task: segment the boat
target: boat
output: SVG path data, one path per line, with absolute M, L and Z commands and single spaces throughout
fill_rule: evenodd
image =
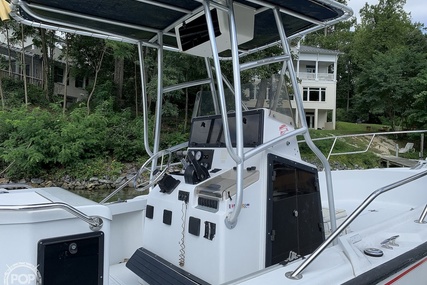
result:
M 80 285 L 193 284 L 388 284 L 424 284 L 427 279 L 427 193 L 426 162 L 411 168 L 399 168 L 332 171 L 328 161 L 310 137 L 289 43 L 309 33 L 331 26 L 352 16 L 352 9 L 331 0 L 158 0 L 67 0 L 12 0 L 10 15 L 19 22 L 30 26 L 136 44 L 139 49 L 144 116 L 144 142 L 149 158 L 131 180 L 137 190 L 149 190 L 148 194 L 114 202 L 114 195 L 122 186 L 98 203 L 58 187 L 0 190 L 0 275 L 6 284 Z M 188 142 L 160 150 L 163 97 L 165 93 L 197 86 L 205 87 L 197 95 Z M 170 86 L 162 86 L 163 60 L 165 52 L 176 52 L 204 58 L 207 77 Z M 152 143 L 148 140 L 147 93 L 144 75 L 144 47 L 157 49 L 158 79 L 154 139 Z M 323 170 L 301 159 L 297 136 L 302 137 L 323 165 Z M 258 108 L 250 108 L 245 103 L 255 89 L 266 95 Z M 264 51 L 272 47 L 279 47 L 282 53 L 272 55 Z M 233 69 L 227 77 L 224 67 L 226 60 Z M 251 75 L 246 83 L 241 75 L 247 70 Z M 259 71 L 266 67 L 275 72 L 266 75 Z M 296 107 L 290 104 L 289 96 L 295 97 Z

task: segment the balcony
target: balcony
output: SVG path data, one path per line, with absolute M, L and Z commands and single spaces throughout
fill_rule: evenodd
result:
M 304 80 L 315 80 L 330 81 L 334 81 L 334 74 L 332 73 L 320 73 L 322 72 L 317 73 L 317 80 L 316 77 L 316 73 L 303 72 L 299 72 L 297 76 L 298 76 L 299 79 Z

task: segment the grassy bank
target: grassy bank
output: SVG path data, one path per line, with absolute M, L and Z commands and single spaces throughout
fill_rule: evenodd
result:
M 408 135 L 392 135 L 376 136 L 369 150 L 365 152 L 372 137 L 371 135 L 364 136 L 340 138 L 336 140 L 332 153 L 329 160 L 330 164 L 334 169 L 334 165 L 346 168 L 369 168 L 380 167 L 380 161 L 379 154 L 385 154 L 394 155 L 396 151 L 394 147 L 397 143 L 400 148 L 404 147 L 407 142 L 414 142 L 415 146 L 415 151 L 398 155 L 402 157 L 414 159 L 418 159 L 420 148 L 420 134 L 410 134 Z M 384 125 L 368 124 L 360 124 L 344 122 L 337 122 L 337 126 L 336 130 L 310 130 L 310 134 L 315 144 L 327 158 L 334 143 L 334 137 L 353 134 L 359 134 L 380 133 L 391 130 L 388 126 Z M 319 161 L 304 142 L 300 144 L 300 149 L 303 159 L 319 165 Z M 381 142 L 387 140 L 389 148 L 381 147 Z M 360 152 L 362 153 L 335 155 L 336 153 Z M 300 136 L 298 140 L 304 140 Z

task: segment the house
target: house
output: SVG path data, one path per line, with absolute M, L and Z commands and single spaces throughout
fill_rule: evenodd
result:
M 337 67 L 337 62 L 340 52 L 336 51 L 301 45 L 297 45 L 293 50 L 296 56 L 296 60 L 294 60 L 294 66 L 296 74 L 300 81 L 299 86 L 303 99 L 303 103 L 307 124 L 309 128 L 320 129 L 335 129 L 336 121 L 336 101 Z M 297 110 L 294 110 L 297 125 L 299 125 Z M 291 95 L 291 105 L 295 106 L 294 98 Z
M 53 52 L 54 66 L 53 70 L 54 84 L 54 95 L 58 95 L 57 100 L 62 100 L 66 90 L 67 94 L 67 103 L 71 103 L 81 101 L 85 99 L 88 93 L 85 89 L 88 83 L 88 80 L 84 78 L 76 78 L 70 75 L 67 80 L 65 72 L 65 61 L 59 58 L 62 52 L 59 47 L 55 47 Z M 9 77 L 22 80 L 23 76 L 21 60 L 22 56 L 22 47 L 20 47 L 21 43 L 10 46 L 11 71 L 9 72 L 8 64 L 9 58 L 9 53 L 6 41 L 5 35 L 0 34 L 0 57 L 2 64 L 0 66 L 0 72 L 2 77 Z M 43 62 L 41 49 L 36 47 L 32 43 L 32 39 L 28 39 L 24 44 L 26 73 L 25 73 L 28 83 L 40 86 L 42 86 L 43 76 Z
M 303 98 L 303 104 L 305 112 L 306 121 L 309 128 L 320 129 L 335 129 L 336 121 L 336 92 L 337 62 L 340 52 L 308 46 L 298 45 L 291 50 L 295 56 L 293 61 L 294 69 L 299 80 L 298 85 Z M 252 83 L 242 88 L 245 96 L 248 100 L 244 104 L 249 108 L 254 108 L 260 104 L 259 99 L 261 89 L 260 84 L 261 80 L 255 76 L 252 80 Z M 268 83 L 266 87 L 264 106 L 268 106 L 271 102 L 268 101 L 274 96 L 275 90 L 274 83 L 271 89 Z M 293 115 L 296 120 L 296 125 L 300 127 L 301 125 L 298 114 L 298 110 L 292 108 Z M 297 106 L 293 94 L 289 94 L 291 106 Z M 272 82 L 277 82 L 278 78 L 271 78 Z

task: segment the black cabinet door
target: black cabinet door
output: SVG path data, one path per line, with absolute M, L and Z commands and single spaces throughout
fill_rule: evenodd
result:
M 266 224 L 267 233 L 266 238 L 266 267 L 280 262 L 293 260 L 298 256 L 303 256 L 309 254 L 324 241 L 323 220 L 321 213 L 321 203 L 316 169 L 273 155 L 269 155 L 269 171 L 271 180 L 268 182 Z

